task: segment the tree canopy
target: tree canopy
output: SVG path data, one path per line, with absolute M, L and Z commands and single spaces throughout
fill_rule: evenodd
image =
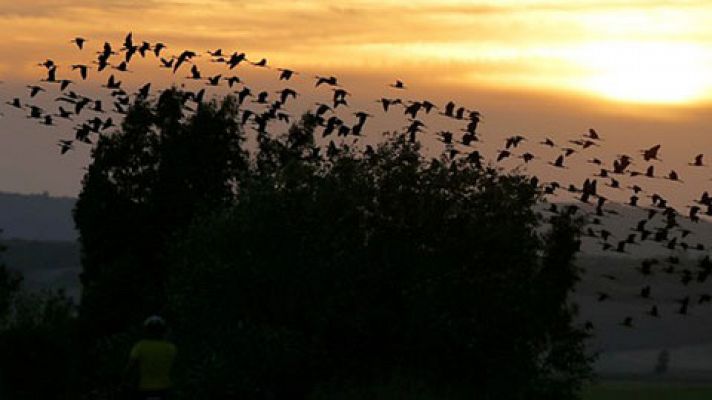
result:
M 81 304 L 85 332 L 95 338 L 122 332 L 129 326 L 142 320 L 147 313 L 160 311 L 164 302 L 162 298 L 165 265 L 161 258 L 166 245 L 176 233 L 189 224 L 200 211 L 219 208 L 231 202 L 237 171 L 246 163 L 241 149 L 242 135 L 237 120 L 237 108 L 233 98 L 228 98 L 220 103 L 205 103 L 189 115 L 184 108 L 183 93 L 167 89 L 153 104 L 141 98 L 132 107 L 116 135 L 102 135 L 96 144 L 74 213 L 82 247 L 82 271 L 83 298 Z
M 0 397 L 12 399 L 30 399 L 45 398 L 60 399 L 71 398 L 70 393 L 75 388 L 76 356 L 75 308 L 72 300 L 61 291 L 44 291 L 40 293 L 33 293 L 22 287 L 23 276 L 18 272 L 6 267 L 0 258 L 0 355 Z M 6 248 L 0 245 L 0 257 Z
M 81 307 L 84 333 L 93 339 L 125 333 L 143 317 L 159 309 L 169 317 L 181 354 L 181 392 L 188 398 L 238 391 L 244 398 L 307 397 L 321 385 L 353 381 L 371 383 L 404 376 L 486 398 L 509 399 L 535 398 L 560 399 L 575 398 L 581 385 L 590 375 L 590 359 L 584 351 L 585 332 L 573 324 L 575 309 L 567 298 L 580 274 L 574 263 L 581 223 L 573 213 L 558 215 L 546 227 L 534 207 L 543 200 L 534 178 L 482 166 L 477 159 L 429 158 L 419 145 L 396 133 L 375 147 L 332 142 L 322 143 L 313 134 L 320 120 L 309 113 L 280 137 L 258 133 L 249 153 L 233 99 L 199 104 L 195 111 L 186 111 L 184 92 L 166 90 L 156 102 L 141 100 L 132 107 L 119 131 L 98 141 L 75 213 L 83 250 L 84 290 Z

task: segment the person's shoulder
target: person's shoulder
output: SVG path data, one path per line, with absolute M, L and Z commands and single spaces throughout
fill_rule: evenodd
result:
M 169 341 L 164 341 L 166 348 L 170 350 L 170 351 L 175 353 L 177 350 L 177 348 L 175 344 Z
M 146 344 L 145 340 L 139 340 L 133 345 L 131 350 L 130 353 L 132 357 L 136 357 L 142 352 L 146 345 Z
M 160 348 L 166 350 L 174 351 L 177 349 L 176 348 L 175 344 L 168 340 L 162 339 L 158 340 L 155 340 L 151 341 L 151 343 L 152 347 L 156 348 Z

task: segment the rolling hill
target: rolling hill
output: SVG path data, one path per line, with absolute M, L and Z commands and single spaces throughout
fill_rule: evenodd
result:
M 76 199 L 63 197 L 52 197 L 47 194 L 20 194 L 0 192 L 0 227 L 3 239 L 19 239 L 39 241 L 76 241 L 78 235 L 72 217 L 72 212 Z

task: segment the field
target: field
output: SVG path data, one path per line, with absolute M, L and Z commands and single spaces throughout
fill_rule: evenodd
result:
M 712 399 L 712 384 L 666 383 L 638 382 L 605 382 L 587 389 L 583 396 L 583 400 L 695 400 Z

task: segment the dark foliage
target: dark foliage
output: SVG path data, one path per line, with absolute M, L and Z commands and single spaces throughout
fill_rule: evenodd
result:
M 397 374 L 432 383 L 435 387 L 457 387 L 462 394 L 497 399 L 575 399 L 590 370 L 583 344 L 585 333 L 572 326 L 575 309 L 568 304 L 568 295 L 579 277 L 573 262 L 581 223 L 568 216 L 557 217 L 543 239 L 537 232 L 541 220 L 532 208 L 541 197 L 528 178 L 480 168 L 466 161 L 424 160 L 419 147 L 396 135 L 371 153 L 337 146 L 327 157 L 313 156 L 313 119 L 307 115 L 300 125 L 278 140 L 262 137 L 254 166 L 241 182 L 236 205 L 217 216 L 197 221 L 185 239 L 174 248 L 169 278 L 170 305 L 187 369 L 188 394 L 195 395 L 214 389 L 216 397 L 235 384 L 243 398 L 305 398 L 319 382 L 336 381 L 378 382 Z
M 74 306 L 71 300 L 60 292 L 30 293 L 24 292 L 14 300 L 13 307 L 9 320 L 0 330 L 0 394 L 3 398 L 14 399 L 71 399 L 77 378 L 76 322 Z
M 242 137 L 238 123 L 236 103 L 231 97 L 220 103 L 203 103 L 190 115 L 184 115 L 182 93 L 167 89 L 154 104 L 139 100 L 132 107 L 118 133 L 100 136 L 92 154 L 92 162 L 83 180 L 83 187 L 74 212 L 82 249 L 82 271 L 81 328 L 82 340 L 94 361 L 107 355 L 96 351 L 107 343 L 124 342 L 118 338 L 148 315 L 162 310 L 165 266 L 162 256 L 167 242 L 202 210 L 221 208 L 233 198 L 234 178 L 245 161 L 241 147 Z
M 76 378 L 76 326 L 75 311 L 72 301 L 61 292 L 30 293 L 21 287 L 22 277 L 0 265 L 0 297 L 2 301 L 0 311 L 0 392 L 0 399 L 70 399 Z
M 567 301 L 579 273 L 574 264 L 581 222 L 566 214 L 556 218 L 543 236 L 540 216 L 532 208 L 542 199 L 535 183 L 526 176 L 504 174 L 463 160 L 425 159 L 419 146 L 396 134 L 366 151 L 335 143 L 320 151 L 313 134 L 318 121 L 309 114 L 279 139 L 258 133 L 253 156 L 248 158 L 242 148 L 243 138 L 234 100 L 199 105 L 195 113 L 184 114 L 180 92 L 165 91 L 155 104 L 141 101 L 132 107 L 119 133 L 99 138 L 75 213 L 83 251 L 82 340 L 97 371 L 116 369 L 140 319 L 157 310 L 167 314 L 180 352 L 179 393 L 188 398 L 213 398 L 231 393 L 242 398 L 306 398 L 320 385 L 352 382 L 373 383 L 403 376 L 467 395 L 500 399 L 574 399 L 582 383 L 590 376 L 590 359 L 583 354 L 585 333 L 573 326 L 574 308 Z
M 14 271 L 9 270 L 4 263 L 2 258 L 0 258 L 0 324 L 5 324 L 9 315 L 12 303 L 20 288 L 22 281 L 22 276 Z M 0 257 L 6 250 L 6 246 L 0 243 Z

